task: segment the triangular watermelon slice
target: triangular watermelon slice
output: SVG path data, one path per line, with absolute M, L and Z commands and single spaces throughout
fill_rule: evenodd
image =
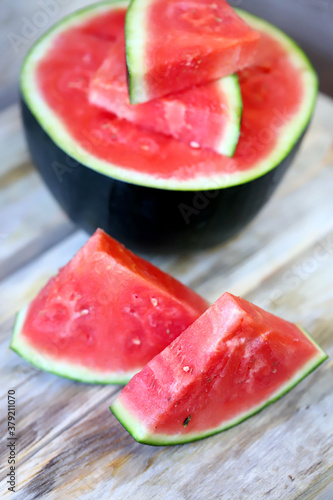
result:
M 252 63 L 260 35 L 247 25 L 234 11 L 225 0 L 192 0 L 188 1 L 178 0 L 133 0 L 127 12 L 125 29 L 126 39 L 126 55 L 128 71 L 130 100 L 132 104 L 144 102 L 197 85 L 206 84 L 211 81 L 233 74 Z
M 76 380 L 98 383 L 125 383 L 151 359 L 163 349 L 208 308 L 208 303 L 194 292 L 170 276 L 128 250 L 101 230 L 97 231 L 74 257 L 41 291 L 25 311 L 18 315 L 11 344 L 11 348 L 32 364 L 47 371 Z
M 171 344 L 148 364 L 122 391 L 111 407 L 112 412 L 137 441 L 153 445 L 179 444 L 200 439 L 234 426 L 282 396 L 326 359 L 327 355 L 302 328 L 269 313 L 241 298 L 226 293 Z
M 124 36 L 121 36 L 110 49 L 109 54 L 95 75 L 90 84 L 89 99 L 91 103 L 143 128 L 171 136 L 193 147 L 208 148 L 227 156 L 232 156 L 238 143 L 242 105 L 242 100 L 237 76 L 233 75 L 204 86 L 194 87 L 189 90 L 136 105 L 130 105 L 127 82 Z

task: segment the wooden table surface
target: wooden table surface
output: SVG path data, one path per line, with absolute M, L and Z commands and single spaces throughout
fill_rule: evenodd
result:
M 24 141 L 18 109 L 13 107 L 0 114 L 0 279 L 0 388 L 1 410 L 0 489 L 3 499 L 13 495 L 7 491 L 7 391 L 16 390 L 18 471 L 16 500 L 37 499 L 168 499 L 172 500 L 311 499 L 316 498 L 333 500 L 333 460 L 333 153 L 333 101 L 321 95 L 313 121 L 298 157 L 271 201 L 249 227 L 229 243 L 204 252 L 155 258 L 153 262 L 195 289 L 212 302 L 225 290 L 241 295 L 276 314 L 303 325 L 332 357 L 282 399 L 233 429 L 193 444 L 170 447 L 150 447 L 136 443 L 111 414 L 108 407 L 119 390 L 118 386 L 90 386 L 65 380 L 36 370 L 8 349 L 15 313 L 31 299 L 50 276 L 66 263 L 87 239 L 87 235 L 73 226 L 49 194 L 30 162 Z

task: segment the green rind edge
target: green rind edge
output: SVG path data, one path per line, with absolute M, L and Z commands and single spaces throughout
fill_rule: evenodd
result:
M 173 435 L 151 434 L 144 428 L 139 420 L 135 418 L 117 398 L 114 403 L 110 406 L 110 410 L 122 425 L 132 436 L 139 443 L 155 446 L 163 446 L 184 444 L 196 441 L 214 435 L 231 428 L 237 425 L 263 410 L 265 408 L 278 400 L 292 389 L 328 358 L 327 354 L 309 334 L 309 333 L 297 324 L 297 326 L 316 348 L 317 352 L 315 356 L 300 370 L 292 377 L 291 381 L 286 384 L 278 391 L 262 404 L 258 406 L 246 413 L 224 424 L 220 427 L 212 429 L 206 432 L 176 437 Z
M 16 315 L 10 346 L 10 348 L 26 361 L 35 367 L 49 373 L 60 376 L 67 379 L 91 384 L 114 385 L 125 385 L 139 370 L 120 374 L 116 372 L 110 372 L 103 374 L 81 366 L 67 362 L 60 362 L 49 356 L 43 355 L 26 340 L 22 334 L 22 329 L 28 308 L 27 306 Z
M 109 177 L 137 185 L 168 190 L 185 191 L 216 189 L 221 189 L 243 184 L 252 181 L 274 169 L 288 156 L 304 132 L 311 118 L 315 104 L 318 87 L 318 80 L 315 72 L 307 57 L 297 44 L 277 28 L 267 22 L 239 9 L 235 9 L 241 17 L 254 23 L 254 29 L 259 26 L 276 35 L 288 48 L 289 53 L 302 67 L 303 86 L 305 93 L 302 103 L 304 107 L 295 117 L 291 127 L 285 127 L 284 134 L 280 134 L 279 138 L 287 142 L 287 146 L 279 144 L 274 150 L 275 155 L 271 159 L 267 158 L 254 168 L 241 172 L 210 177 L 204 176 L 182 181 L 172 178 L 164 179 L 157 176 L 149 175 L 108 163 L 89 154 L 74 141 L 65 130 L 61 122 L 35 91 L 36 86 L 32 78 L 30 82 L 31 90 L 27 82 L 29 71 L 29 63 L 33 65 L 37 51 L 42 47 L 45 53 L 47 46 L 43 48 L 43 43 L 47 41 L 50 35 L 62 27 L 66 28 L 71 22 L 91 14 L 114 7 L 128 5 L 127 0 L 108 0 L 83 9 L 62 20 L 41 37 L 30 50 L 23 63 L 21 74 L 20 85 L 22 96 L 30 110 L 46 133 L 50 136 L 54 143 L 66 153 L 87 167 Z M 34 72 L 30 70 L 30 77 Z M 40 109 L 44 106 L 44 110 Z
M 222 148 L 218 147 L 216 148 L 220 153 L 230 157 L 234 155 L 237 147 L 241 130 L 241 122 L 243 110 L 243 103 L 239 81 L 237 74 L 234 74 L 219 80 L 217 83 L 219 85 L 223 88 L 225 84 L 231 84 L 228 82 L 232 82 L 232 91 L 231 89 L 227 92 L 228 100 L 230 101 L 232 100 L 231 108 L 233 113 L 233 123 L 228 125 L 229 133 L 229 140 L 227 141 L 224 140 L 221 144 L 225 143 Z

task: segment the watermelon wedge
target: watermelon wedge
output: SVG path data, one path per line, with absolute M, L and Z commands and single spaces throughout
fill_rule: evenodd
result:
M 191 290 L 140 257 L 136 256 L 101 230 L 97 231 L 65 267 L 61 269 L 56 277 L 52 278 L 27 308 L 18 314 L 10 347 L 30 363 L 41 369 L 72 379 L 94 383 L 125 383 L 149 361 L 207 309 L 208 303 Z
M 282 396 L 326 359 L 327 355 L 302 328 L 267 312 L 241 298 L 225 293 L 197 320 L 162 352 L 149 362 L 145 368 L 135 376 L 121 392 L 111 407 L 112 412 L 138 442 L 154 445 L 178 444 L 200 439 L 219 432 L 241 422 Z
M 134 106 L 130 104 L 128 93 L 125 54 L 125 43 L 124 36 L 120 36 L 110 49 L 108 56 L 98 70 L 90 83 L 89 96 L 90 103 L 100 107 L 145 129 L 171 136 L 195 148 L 209 148 L 221 154 L 232 156 L 238 143 L 242 105 L 240 89 L 237 76 L 233 75 L 204 86 L 195 87 L 186 91 Z
M 259 34 L 247 25 L 228 4 L 225 0 L 218 0 L 214 2 L 210 0 L 132 0 L 126 16 L 126 53 L 129 81 L 129 95 L 132 104 L 144 102 L 197 85 L 201 85 L 232 74 L 251 64 L 255 56 Z

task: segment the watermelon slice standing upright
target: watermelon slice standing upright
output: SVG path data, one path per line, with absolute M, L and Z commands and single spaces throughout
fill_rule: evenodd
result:
M 195 148 L 201 147 L 208 148 L 227 156 L 232 156 L 238 143 L 242 105 L 242 100 L 237 76 L 233 75 L 204 86 L 194 87 L 188 90 L 157 99 L 141 104 L 131 105 L 129 99 L 127 81 L 125 55 L 125 43 L 124 36 L 120 36 L 118 40 L 111 46 L 108 56 L 98 70 L 90 83 L 89 96 L 90 103 L 98 106 L 145 129 L 171 136 Z
M 58 275 L 51 279 L 27 308 L 18 315 L 11 344 L 11 348 L 32 364 L 47 371 L 76 380 L 95 383 L 125 383 L 153 357 L 165 347 L 207 309 L 208 303 L 194 292 L 170 276 L 128 250 L 101 230 L 98 230 L 66 266 L 59 271 Z
M 200 439 L 234 426 L 282 396 L 326 359 L 327 355 L 302 328 L 269 313 L 239 297 L 226 293 L 195 322 L 130 381 L 112 405 L 110 409 L 138 442 L 155 445 L 179 444 Z
M 251 64 L 256 52 L 259 34 L 247 25 L 228 4 L 225 0 L 192 0 L 188 1 L 178 0 L 133 0 L 127 12 L 125 29 L 126 37 L 126 55 L 128 71 L 130 100 L 132 104 L 144 102 L 197 85 L 201 85 L 232 74 Z

